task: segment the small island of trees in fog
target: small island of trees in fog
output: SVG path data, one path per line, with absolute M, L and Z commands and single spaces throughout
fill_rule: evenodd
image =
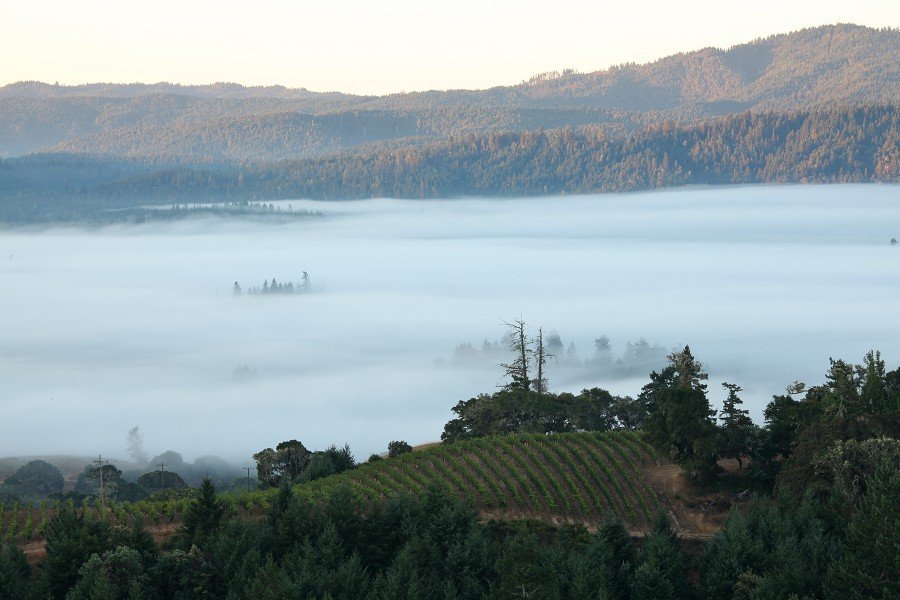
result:
M 268 279 L 263 282 L 261 286 L 252 286 L 247 289 L 246 294 L 251 295 L 286 294 L 301 294 L 310 292 L 312 289 L 310 277 L 307 271 L 303 271 L 300 281 L 296 283 L 290 282 L 285 283 L 279 282 L 273 277 L 270 282 Z M 243 288 L 238 281 L 235 281 L 233 287 L 233 294 L 237 296 L 244 294 Z

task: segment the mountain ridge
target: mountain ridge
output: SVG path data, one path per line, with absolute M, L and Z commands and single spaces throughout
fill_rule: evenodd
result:
M 194 161 L 266 161 L 316 157 L 364 145 L 400 139 L 423 142 L 455 135 L 593 125 L 603 127 L 607 134 L 622 133 L 667 121 L 685 122 L 747 111 L 802 110 L 845 105 L 885 105 L 900 104 L 900 30 L 839 24 L 774 35 L 724 49 L 707 48 L 673 55 L 640 65 L 627 63 L 601 71 L 538 76 L 520 84 L 477 90 L 426 91 L 380 96 L 364 96 L 271 86 L 247 87 L 231 83 L 191 86 L 172 84 L 88 84 L 72 87 L 23 82 L 0 87 L 0 157 L 20 156 L 35 152 L 61 152 L 101 156 Z

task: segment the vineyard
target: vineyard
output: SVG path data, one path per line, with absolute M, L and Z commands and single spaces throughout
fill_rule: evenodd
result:
M 517 435 L 483 438 L 433 446 L 423 450 L 364 465 L 356 469 L 298 487 L 297 492 L 313 499 L 326 496 L 337 486 L 349 485 L 356 495 L 363 498 L 387 497 L 403 493 L 422 493 L 430 483 L 439 482 L 472 501 L 485 516 L 501 519 L 534 518 L 554 522 L 595 524 L 612 515 L 620 517 L 634 529 L 644 529 L 660 506 L 660 498 L 642 475 L 642 467 L 656 456 L 638 433 L 620 431 L 601 433 L 570 433 L 549 435 Z
M 505 519 L 533 518 L 555 523 L 579 523 L 592 526 L 611 516 L 618 516 L 634 530 L 645 530 L 661 504 L 657 493 L 642 474 L 643 467 L 656 458 L 654 452 L 638 433 L 626 431 L 599 433 L 570 433 L 549 435 L 515 435 L 472 439 L 452 444 L 440 444 L 396 457 L 368 463 L 346 472 L 295 486 L 295 494 L 313 501 L 323 500 L 337 487 L 348 486 L 361 501 L 407 493 L 418 494 L 434 483 L 440 483 L 472 502 L 486 518 Z M 179 498 L 164 501 L 117 502 L 81 509 L 86 519 L 104 520 L 111 525 L 129 526 L 138 518 L 152 529 L 171 532 L 179 524 L 190 499 Z M 42 539 L 54 514 L 64 507 L 58 502 L 43 501 L 39 506 L 0 507 L 0 541 L 24 544 Z M 219 495 L 234 514 L 246 519 L 263 514 L 277 490 L 270 489 Z

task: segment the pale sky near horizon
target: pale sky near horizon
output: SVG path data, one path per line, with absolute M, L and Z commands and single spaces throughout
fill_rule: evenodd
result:
M 100 81 L 122 83 L 163 81 L 200 84 L 228 81 L 251 85 L 282 85 L 316 90 L 374 94 L 432 89 L 479 88 L 519 82 L 541 72 L 571 68 L 590 72 L 626 62 L 646 62 L 671 54 L 710 46 L 727 47 L 757 38 L 818 25 L 847 22 L 876 27 L 900 27 L 900 1 L 894 0 L 759 0 L 751 4 L 715 0 L 600 2 L 560 0 L 551 3 L 532 0 L 459 0 L 439 3 L 420 0 L 334 0 L 327 2 L 261 0 L 251 3 L 222 0 L 158 0 L 152 4 L 102 0 L 0 0 L 0 85 L 27 80 L 74 84 Z

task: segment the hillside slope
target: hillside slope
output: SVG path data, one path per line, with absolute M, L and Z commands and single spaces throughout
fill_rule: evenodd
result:
M 508 519 L 533 518 L 555 523 L 578 523 L 593 526 L 612 516 L 618 516 L 636 530 L 646 529 L 661 505 L 660 498 L 645 476 L 643 469 L 655 463 L 654 453 L 639 434 L 623 431 L 602 433 L 580 433 L 545 435 L 516 435 L 482 438 L 432 446 L 419 451 L 367 464 L 350 471 L 297 487 L 297 493 L 317 497 L 326 495 L 337 486 L 348 485 L 362 498 L 384 498 L 403 493 L 422 493 L 432 482 L 447 485 L 456 493 L 471 500 L 487 518 Z
M 432 140 L 447 136 L 594 124 L 616 133 L 671 119 L 682 121 L 749 110 L 806 110 L 835 105 L 888 105 L 900 102 L 900 31 L 874 29 L 852 25 L 833 25 L 773 36 L 724 50 L 711 48 L 670 56 L 645 65 L 624 65 L 592 73 L 545 74 L 518 85 L 471 91 L 459 90 L 398 94 L 376 97 L 291 90 L 282 87 L 248 88 L 234 84 L 203 86 L 94 84 L 70 87 L 28 82 L 0 87 L 0 156 L 15 156 L 41 150 L 115 156 L 193 160 L 275 160 L 316 156 L 369 143 L 405 138 Z

